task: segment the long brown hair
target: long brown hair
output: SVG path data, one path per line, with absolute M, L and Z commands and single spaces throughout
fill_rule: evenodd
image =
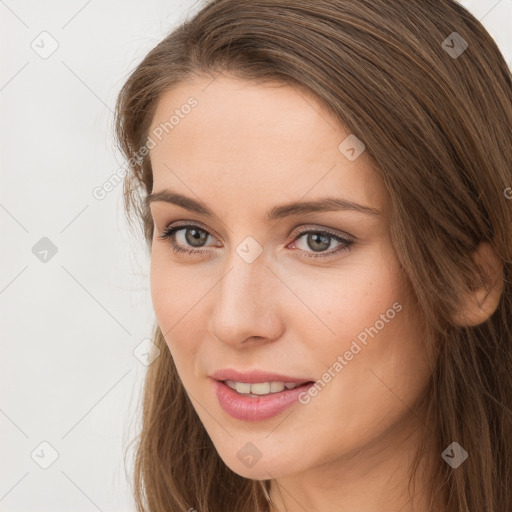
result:
M 314 94 L 325 108 L 362 141 L 389 193 L 391 238 L 398 259 L 413 290 L 438 353 L 427 392 L 427 432 L 410 469 L 411 478 L 426 454 L 434 454 L 438 463 L 427 487 L 432 510 L 442 510 L 440 495 L 448 512 L 504 512 L 512 510 L 512 306 L 511 298 L 512 206 L 512 159 L 512 78 L 502 53 L 481 23 L 455 0 L 213 0 L 168 35 L 138 65 L 121 89 L 116 106 L 116 134 L 119 146 L 129 163 L 124 185 L 125 206 L 131 226 L 136 217 L 150 251 L 154 225 L 144 199 L 153 187 L 151 162 L 143 148 L 148 145 L 149 127 L 159 98 L 166 91 L 197 76 L 214 76 L 224 73 L 250 81 L 277 81 Z M 202 512 L 253 512 L 270 510 L 262 483 L 241 477 L 224 465 L 185 392 L 160 329 L 155 324 L 153 340 L 161 355 L 147 368 L 142 404 L 141 434 L 138 438 L 133 478 L 135 500 L 139 512 L 197 511 Z M 471 256 L 482 241 L 491 243 L 503 264 L 504 289 L 497 309 L 484 323 L 471 327 L 455 325 L 452 319 L 469 290 L 484 277 Z M 462 465 L 454 470 L 440 457 L 443 450 L 455 440 L 470 454 Z

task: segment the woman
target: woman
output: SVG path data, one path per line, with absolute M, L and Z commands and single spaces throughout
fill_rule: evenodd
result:
M 512 338 L 511 334 L 512 174 L 512 76 L 495 42 L 476 19 L 455 1 L 367 0 L 220 0 L 210 2 L 156 46 L 130 76 L 118 97 L 116 127 L 119 144 L 131 167 L 125 182 L 125 206 L 141 223 L 151 256 L 151 292 L 156 318 L 152 364 L 148 367 L 142 407 L 142 429 L 136 453 L 134 487 L 138 511 L 252 512 L 256 511 L 501 512 L 512 510 Z

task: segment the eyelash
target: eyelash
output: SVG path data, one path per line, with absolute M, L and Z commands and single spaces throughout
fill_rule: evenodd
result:
M 178 231 L 188 228 L 193 228 L 212 236 L 208 231 L 197 225 L 191 224 L 186 224 L 184 225 L 167 226 L 162 233 L 157 237 L 162 240 L 167 240 L 174 253 L 188 254 L 195 255 L 209 252 L 205 249 L 194 249 L 192 250 L 184 249 L 174 241 L 174 234 Z M 326 253 L 312 254 L 302 250 L 298 250 L 303 253 L 305 253 L 306 258 L 326 258 L 338 253 L 350 250 L 355 241 L 347 239 L 328 231 L 320 230 L 303 230 L 294 238 L 293 242 L 299 239 L 306 234 L 318 234 L 325 235 L 336 240 L 342 244 L 339 248 Z

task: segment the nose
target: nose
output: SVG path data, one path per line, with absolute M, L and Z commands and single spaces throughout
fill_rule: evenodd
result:
M 280 311 L 282 304 L 281 296 L 284 286 L 269 268 L 265 259 L 261 257 L 251 263 L 246 262 L 235 254 L 228 269 L 223 276 L 215 289 L 214 304 L 209 321 L 209 329 L 211 334 L 222 342 L 233 347 L 240 348 L 250 342 L 257 342 L 271 341 L 279 338 L 282 332 L 282 315 Z

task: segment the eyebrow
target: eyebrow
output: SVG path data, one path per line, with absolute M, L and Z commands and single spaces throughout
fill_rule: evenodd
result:
M 331 211 L 355 211 L 366 214 L 373 215 L 377 215 L 382 212 L 375 208 L 363 205 L 341 198 L 327 196 L 314 200 L 293 202 L 274 207 L 265 214 L 269 222 L 286 217 L 316 212 Z M 144 199 L 147 206 L 154 202 L 164 202 L 174 204 L 188 210 L 205 216 L 211 218 L 215 217 L 214 212 L 202 202 L 169 190 L 162 190 L 162 191 L 150 194 Z

